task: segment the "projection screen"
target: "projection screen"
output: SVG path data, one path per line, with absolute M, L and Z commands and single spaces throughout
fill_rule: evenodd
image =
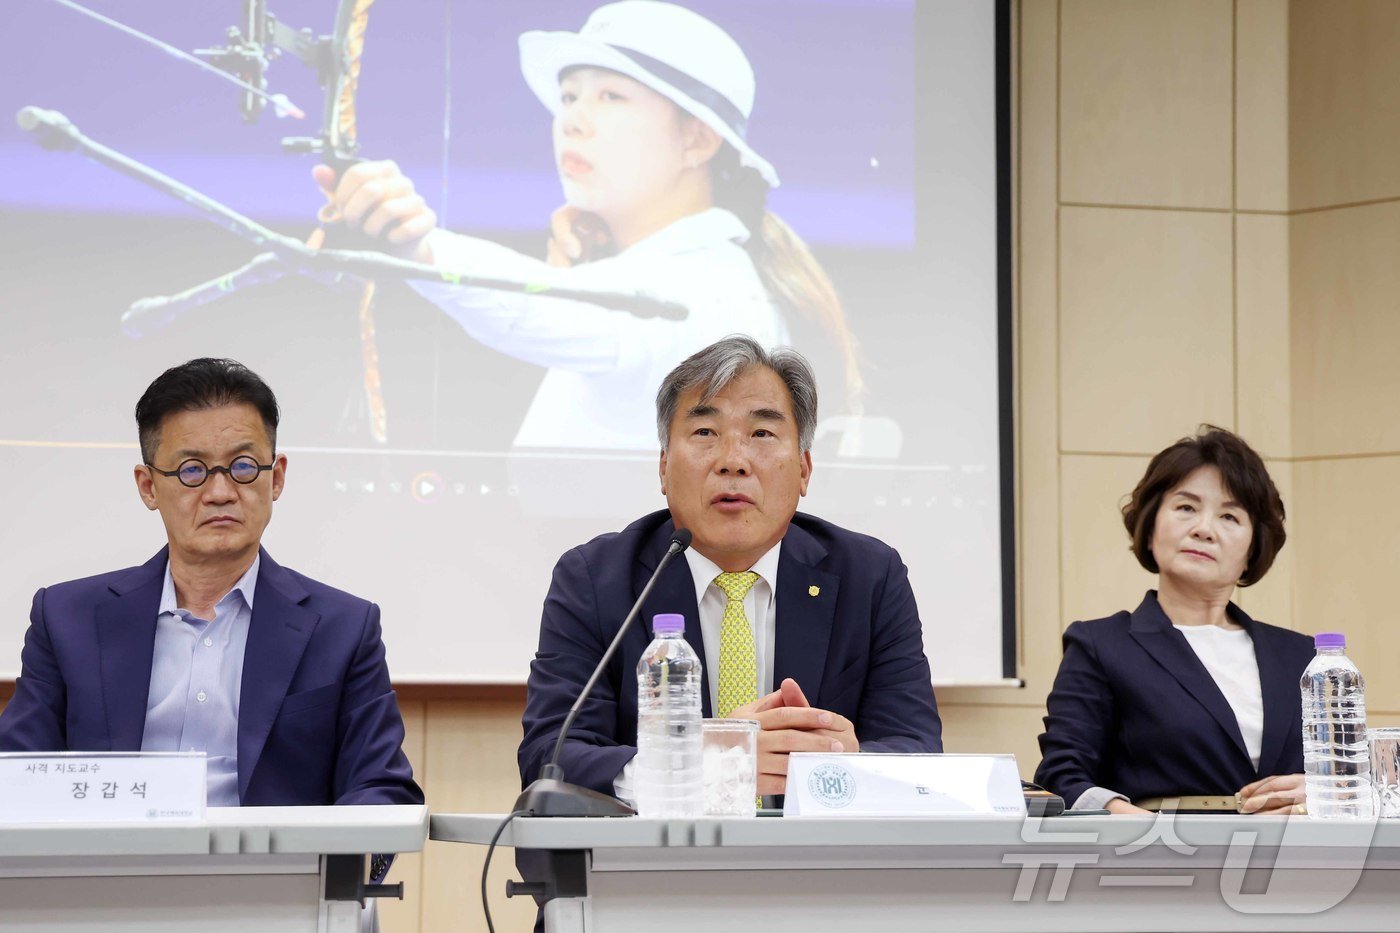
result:
M 645 263 L 605 252 L 567 268 L 545 264 L 550 217 L 566 203 L 546 99 L 525 80 L 520 37 L 533 31 L 579 31 L 596 4 L 549 0 L 381 0 L 369 10 L 352 127 L 363 159 L 394 159 L 463 247 L 454 273 L 515 279 L 525 292 L 377 277 L 372 308 L 364 312 L 363 278 L 290 268 L 260 285 L 214 286 L 206 301 L 123 319 L 133 304 L 216 280 L 261 251 L 182 201 L 73 152 L 46 151 L 8 115 L 0 132 L 0 210 L 4 210 L 0 327 L 0 516 L 0 678 L 16 677 L 31 598 L 40 586 L 144 562 L 165 543 L 161 521 L 138 501 L 131 472 L 139 460 L 132 409 L 143 388 L 165 368 L 197 356 L 234 357 L 262 375 L 279 395 L 288 478 L 264 544 L 279 562 L 380 603 L 391 671 L 398 683 L 523 683 L 552 566 L 566 549 L 662 507 L 652 401 L 659 377 L 682 357 L 728 331 L 743 300 L 714 282 L 649 274 Z M 835 286 L 845 324 L 768 309 L 740 323 L 765 342 L 791 342 L 814 360 L 823 392 L 811 490 L 801 509 L 891 543 L 909 566 L 936 683 L 999 683 L 1013 675 L 1006 3 L 963 0 L 684 0 L 732 38 L 752 66 L 753 104 L 742 139 L 780 181 L 767 200 Z M 0 67 L 0 110 L 41 107 L 63 113 L 84 135 L 293 240 L 309 236 L 325 199 L 310 176 L 316 155 L 283 152 L 284 137 L 320 137 L 326 97 L 314 68 L 287 51 L 267 63 L 266 89 L 305 118 L 247 106 L 238 87 L 55 0 L 22 0 L 6 10 L 12 42 Z M 190 53 L 229 45 L 226 28 L 244 22 L 246 3 L 90 0 L 90 9 Z M 283 34 L 332 35 L 335 0 L 271 0 Z M 549 293 L 570 288 L 644 294 L 635 308 Z M 643 167 L 651 156 L 642 140 L 618 145 Z

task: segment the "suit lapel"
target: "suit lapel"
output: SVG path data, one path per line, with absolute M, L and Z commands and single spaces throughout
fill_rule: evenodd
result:
M 819 705 L 841 578 L 815 568 L 826 556 L 826 549 L 806 531 L 791 524 L 782 542 L 775 588 L 776 620 L 774 670 L 774 689 L 786 678 L 794 678 L 812 705 Z
M 317 614 L 299 605 L 309 594 L 295 579 L 272 560 L 265 551 L 261 551 L 261 558 L 246 646 L 240 693 L 238 724 L 238 765 L 240 798 L 246 795 L 248 784 L 303 654 L 319 618 Z
M 94 616 L 101 682 L 108 734 L 108 751 L 139 751 L 142 744 L 152 668 L 157 621 L 168 551 L 163 549 L 153 559 L 109 586 L 115 597 L 97 605 Z
M 1235 715 L 1224 696 L 1181 632 L 1176 630 L 1158 604 L 1155 592 L 1150 592 L 1132 615 L 1130 634 L 1160 666 L 1170 674 L 1203 706 L 1225 731 L 1248 765 L 1249 756 Z
M 1270 632 L 1253 622 L 1241 611 L 1253 641 L 1259 671 L 1263 712 L 1263 729 L 1258 773 L 1262 776 L 1278 773 L 1277 765 L 1282 755 L 1290 730 L 1298 715 L 1298 700 L 1299 690 L 1295 668 L 1289 668 L 1279 650 L 1280 645 Z
M 681 613 L 686 619 L 685 638 L 699 657 L 702 672 L 708 671 L 694 583 L 686 558 L 681 554 L 674 557 L 657 581 L 633 624 L 641 629 L 643 646 L 651 642 L 651 618 L 659 613 Z M 655 531 L 639 555 L 632 586 L 633 600 L 637 598 L 668 547 L 675 526 L 668 520 Z M 705 717 L 713 716 L 707 678 L 702 678 L 702 712 Z M 621 675 L 630 676 L 625 669 Z

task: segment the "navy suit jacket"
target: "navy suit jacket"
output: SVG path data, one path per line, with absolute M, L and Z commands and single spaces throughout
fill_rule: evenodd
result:
M 421 804 L 424 799 L 401 747 L 405 731 L 387 671 L 377 606 L 279 566 L 262 551 L 242 674 L 237 741 L 238 785 L 242 805 Z M 0 751 L 137 751 L 142 741 L 167 552 L 163 550 L 144 565 L 41 589 L 35 597 L 15 695 L 0 716 Z
M 1047 703 L 1046 730 L 1039 738 L 1042 757 L 1035 781 L 1072 804 L 1089 787 L 1102 786 L 1133 799 L 1187 795 L 1231 795 L 1247 784 L 1270 775 L 1300 773 L 1303 769 L 1299 681 L 1314 653 L 1312 638 L 1253 620 L 1231 602 L 1227 610 L 1230 619 L 1244 627 L 1252 638 L 1259 671 L 1264 718 L 1259 767 L 1252 765 L 1232 708 L 1182 633 L 1175 629 L 1159 605 L 1155 591 L 1149 591 L 1138 609 L 1098 620 L 1074 622 L 1063 635 L 1064 655 Z
M 874 538 L 849 532 L 812 516 L 797 514 L 783 539 L 777 571 L 774 679 L 794 678 L 813 705 L 848 717 L 865 751 L 941 752 L 941 730 L 915 601 L 899 554 Z M 675 525 L 664 510 L 568 551 L 558 562 L 544 607 L 538 650 L 531 666 L 518 760 L 523 783 L 534 780 L 552 752 L 562 721 L 668 546 Z M 637 726 L 636 665 L 651 639 L 650 620 L 656 613 L 681 613 L 687 620 L 686 638 L 705 664 L 695 588 L 687 561 L 679 556 L 667 566 L 573 726 L 560 758 L 567 781 L 611 794 L 615 778 L 634 755 Z M 704 715 L 712 716 L 708 690 L 704 690 Z

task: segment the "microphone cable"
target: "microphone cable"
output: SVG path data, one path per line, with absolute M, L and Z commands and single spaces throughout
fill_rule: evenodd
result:
M 501 836 L 506 828 L 516 817 L 529 815 L 527 811 L 517 810 L 508 814 L 498 826 L 489 844 L 483 866 L 481 880 L 481 899 L 483 911 L 485 917 L 488 933 L 495 933 L 494 927 L 488 901 L 487 888 L 488 873 L 494 851 Z

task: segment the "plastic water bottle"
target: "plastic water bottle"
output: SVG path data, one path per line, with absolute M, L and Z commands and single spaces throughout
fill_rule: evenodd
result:
M 657 614 L 653 620 L 654 639 L 638 662 L 638 734 L 634 790 L 639 816 L 675 819 L 703 816 L 702 673 L 700 660 L 684 637 L 684 617 L 678 614 Z
M 1373 819 L 1375 815 L 1365 717 L 1364 679 L 1353 662 L 1345 654 L 1345 636 L 1339 633 L 1320 633 L 1315 636 L 1316 656 L 1301 677 L 1302 719 L 1306 804 L 1307 814 L 1316 819 Z

